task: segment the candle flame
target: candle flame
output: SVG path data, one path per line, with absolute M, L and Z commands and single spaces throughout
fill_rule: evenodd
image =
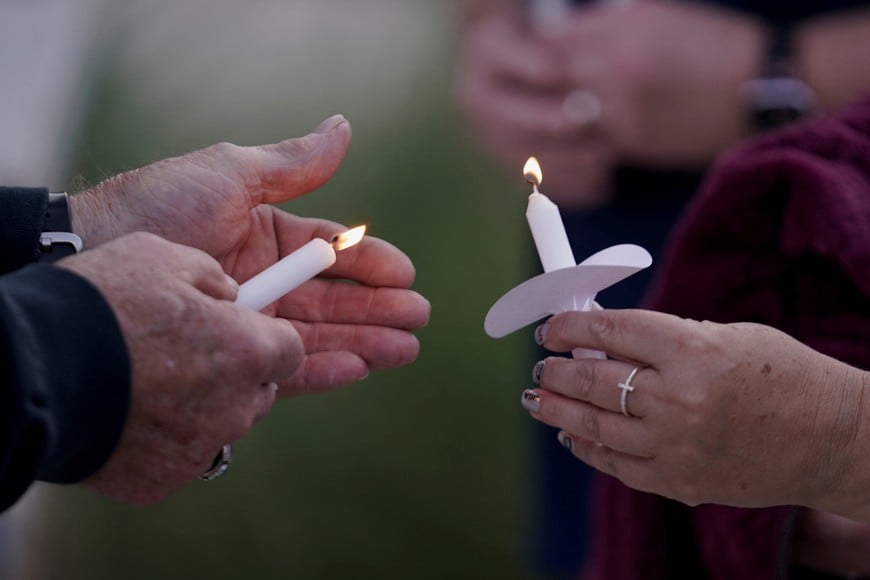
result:
M 542 182 L 543 177 L 540 165 L 536 158 L 532 155 L 526 162 L 523 169 L 523 173 L 526 180 L 528 182 L 534 186 L 539 186 Z
M 335 236 L 331 243 L 336 251 L 340 251 L 348 248 L 360 242 L 364 236 L 367 227 L 363 225 L 351 229 Z

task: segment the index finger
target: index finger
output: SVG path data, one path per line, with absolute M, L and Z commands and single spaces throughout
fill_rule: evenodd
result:
M 638 309 L 617 309 L 586 312 L 566 312 L 555 315 L 539 328 L 535 335 L 543 338 L 542 345 L 553 352 L 564 352 L 580 347 L 604 351 L 613 357 L 655 366 L 672 354 L 677 346 L 693 334 L 697 323 L 664 313 Z

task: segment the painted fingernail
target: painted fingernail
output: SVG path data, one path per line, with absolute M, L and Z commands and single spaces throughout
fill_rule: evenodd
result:
M 544 369 L 545 363 L 544 359 L 536 363 L 533 369 L 532 374 L 532 378 L 535 385 L 540 385 L 543 371 Z
M 573 449 L 573 440 L 571 436 L 565 431 L 560 431 L 557 436 L 558 442 L 564 447 L 570 451 Z
M 529 389 L 523 391 L 521 402 L 524 408 L 528 411 L 533 412 L 537 412 L 540 407 L 540 395 L 536 391 Z
M 538 345 L 543 345 L 546 339 L 548 331 L 548 323 L 544 323 L 536 328 L 535 333 L 535 340 Z

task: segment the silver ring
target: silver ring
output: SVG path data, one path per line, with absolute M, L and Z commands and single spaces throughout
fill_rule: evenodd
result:
M 617 387 L 621 389 L 620 402 L 620 407 L 623 414 L 627 417 L 635 417 L 629 413 L 627 406 L 627 399 L 628 393 L 634 391 L 635 387 L 631 385 L 631 382 L 635 376 L 642 367 L 635 367 L 630 373 L 624 382 L 619 382 Z
M 562 114 L 566 120 L 579 127 L 586 127 L 595 123 L 600 119 L 602 112 L 602 104 L 600 98 L 593 91 L 586 89 L 579 89 L 573 91 L 566 96 L 562 104 Z
M 210 468 L 199 476 L 200 480 L 210 481 L 219 478 L 227 471 L 232 460 L 232 448 L 231 444 L 225 444 L 215 458 Z

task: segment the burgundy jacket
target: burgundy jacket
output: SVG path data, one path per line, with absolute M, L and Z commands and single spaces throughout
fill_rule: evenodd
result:
M 778 132 L 761 136 L 720 158 L 675 228 L 644 306 L 690 318 L 722 322 L 753 321 L 779 328 L 817 350 L 861 368 L 870 368 L 870 99 L 865 99 L 836 114 L 820 116 Z M 704 505 L 693 508 L 653 495 L 632 490 L 611 477 L 600 476 L 595 494 L 591 559 L 583 575 L 586 580 L 648 580 L 680 578 L 730 580 L 786 578 L 791 528 L 798 508 L 786 506 L 757 509 Z

